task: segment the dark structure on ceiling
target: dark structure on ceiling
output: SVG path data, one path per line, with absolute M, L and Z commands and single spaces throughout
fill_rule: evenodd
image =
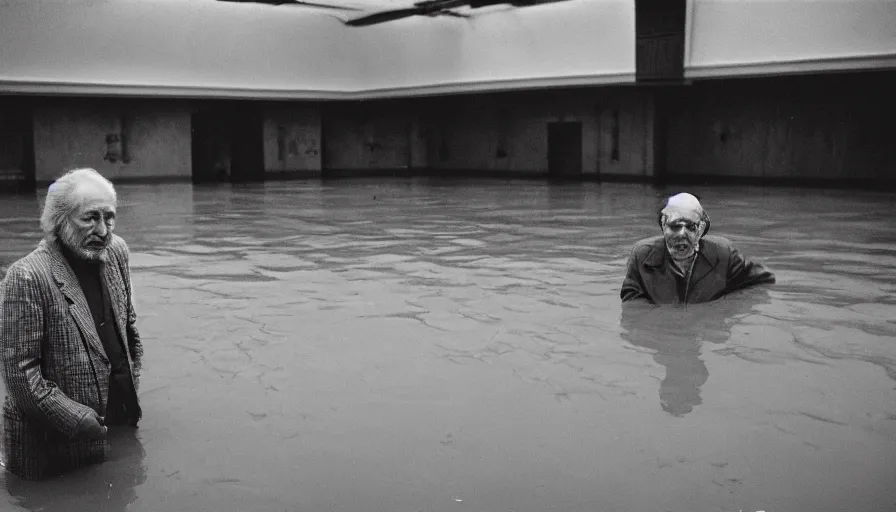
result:
M 364 11 L 355 7 L 351 7 L 333 4 L 310 2 L 299 0 L 218 0 L 223 2 L 255 3 L 279 6 L 284 5 L 293 5 L 332 9 L 346 11 L 359 11 L 359 15 L 344 21 L 347 26 L 366 26 L 378 24 L 414 16 L 440 16 L 469 17 L 469 15 L 456 12 L 451 9 L 466 7 L 474 9 L 496 5 L 509 5 L 513 7 L 524 7 L 542 4 L 560 2 L 569 0 L 426 0 L 414 3 L 407 7 L 370 11 Z

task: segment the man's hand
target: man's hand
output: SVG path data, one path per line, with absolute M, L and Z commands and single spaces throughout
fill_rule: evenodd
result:
M 76 439 L 91 438 L 97 438 L 105 436 L 107 429 L 103 424 L 103 418 L 98 415 L 95 411 L 91 411 L 80 421 L 75 432 L 74 437 Z

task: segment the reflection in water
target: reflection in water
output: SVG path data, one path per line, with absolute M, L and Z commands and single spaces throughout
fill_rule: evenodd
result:
M 708 380 L 709 372 L 704 362 L 700 357 L 703 342 L 721 344 L 729 340 L 731 327 L 758 305 L 768 303 L 770 299 L 766 288 L 758 288 L 734 294 L 713 302 L 682 307 L 629 303 L 623 305 L 620 323 L 623 328 L 622 337 L 631 344 L 655 351 L 654 360 L 665 368 L 666 374 L 660 385 L 659 396 L 662 409 L 674 416 L 684 416 L 702 403 L 700 388 Z
M 112 427 L 110 431 L 111 458 L 104 463 L 87 467 L 46 481 L 34 482 L 24 480 L 5 472 L 6 487 L 14 503 L 28 511 L 55 512 L 83 511 L 110 512 L 124 512 L 137 498 L 137 488 L 147 480 L 144 462 L 145 451 L 136 429 Z

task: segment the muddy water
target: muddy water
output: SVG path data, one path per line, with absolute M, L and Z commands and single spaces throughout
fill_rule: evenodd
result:
M 688 309 L 622 310 L 617 296 L 631 243 L 658 232 L 653 210 L 664 191 L 638 185 L 404 180 L 322 183 L 291 182 L 242 187 L 122 186 L 118 231 L 130 244 L 140 326 L 146 350 L 141 396 L 145 417 L 137 433 L 113 435 L 113 460 L 36 486 L 6 475 L 0 498 L 3 510 L 94 510 L 430 512 L 529 511 L 883 511 L 896 509 L 896 231 L 892 195 L 858 192 L 706 187 L 689 189 L 703 196 L 715 233 L 730 237 L 747 256 L 759 258 L 777 273 L 778 285 Z M 2 198 L 0 264 L 8 263 L 36 244 L 37 199 Z

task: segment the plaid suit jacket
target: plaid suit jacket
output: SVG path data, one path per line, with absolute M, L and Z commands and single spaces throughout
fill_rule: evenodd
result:
M 107 460 L 109 449 L 106 439 L 73 439 L 78 423 L 91 409 L 104 416 L 107 403 L 110 364 L 94 324 L 89 307 L 75 275 L 60 251 L 58 243 L 45 240 L 31 253 L 10 266 L 0 288 L 0 356 L 8 394 L 3 407 L 6 463 L 9 471 L 23 478 L 34 480 L 83 465 Z M 124 343 L 136 390 L 141 364 L 142 346 L 137 329 L 130 282 L 127 244 L 119 237 L 114 235 L 101 273 L 110 295 L 118 331 Z

